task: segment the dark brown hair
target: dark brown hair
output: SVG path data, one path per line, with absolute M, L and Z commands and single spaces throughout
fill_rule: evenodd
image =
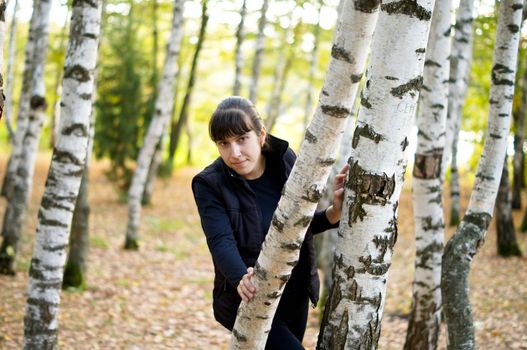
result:
M 229 137 L 242 135 L 253 130 L 259 137 L 263 126 L 263 122 L 251 101 L 242 97 L 236 96 L 232 96 L 226 98 L 220 102 L 210 118 L 209 125 L 209 133 L 211 140 L 215 142 L 219 140 L 223 140 Z

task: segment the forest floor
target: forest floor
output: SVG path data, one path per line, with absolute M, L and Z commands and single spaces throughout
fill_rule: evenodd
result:
M 141 227 L 142 239 L 139 251 L 131 252 L 122 249 L 127 221 L 127 205 L 119 201 L 117 192 L 104 174 L 108 164 L 100 162 L 94 164 L 90 176 L 90 200 L 91 206 L 88 287 L 83 291 L 66 291 L 62 293 L 59 327 L 59 342 L 61 349 L 226 349 L 230 334 L 214 321 L 211 308 L 213 271 L 212 264 L 190 189 L 190 179 L 200 169 L 188 168 L 177 170 L 171 178 L 157 181 L 153 204 L 143 209 Z M 473 261 L 470 285 L 478 349 L 527 349 L 527 258 L 501 258 L 496 255 L 495 228 L 493 222 L 487 235 L 487 242 Z M 413 277 L 415 246 L 413 238 L 413 220 L 410 189 L 407 182 L 399 206 L 399 236 L 388 278 L 387 295 L 379 349 L 403 349 L 411 300 L 411 285 Z M 28 279 L 27 275 L 38 210 L 49 162 L 49 154 L 41 154 L 38 159 L 34 188 L 25 226 L 15 277 L 0 276 L 0 349 L 21 349 L 23 340 L 23 319 Z M 304 343 L 307 349 L 315 349 L 318 330 L 319 308 L 311 311 Z M 443 323 L 440 338 L 440 349 L 446 349 L 446 327 Z M 517 233 L 523 252 L 527 254 L 527 235 Z M 0 177 L 2 178 L 6 163 L 6 155 L 0 155 Z M 469 195 L 469 189 L 466 185 L 463 190 L 463 207 Z M 4 216 L 5 204 L 3 197 L 0 201 L 0 217 Z M 515 212 L 515 222 L 519 224 L 522 212 Z

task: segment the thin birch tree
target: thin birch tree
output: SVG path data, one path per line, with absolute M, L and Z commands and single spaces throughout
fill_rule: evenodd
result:
M 453 226 L 459 224 L 459 199 L 460 193 L 457 166 L 457 150 L 458 138 L 461 122 L 461 117 L 466 94 L 470 75 L 470 69 L 472 57 L 472 49 L 473 37 L 472 39 L 473 22 L 474 0 L 460 0 L 459 8 L 456 15 L 456 19 L 450 59 L 450 78 L 446 136 L 445 147 L 443 154 L 443 160 L 441 165 L 443 178 L 448 165 L 451 164 L 451 170 L 450 193 L 451 197 L 450 220 L 450 225 Z
M 16 130 L 12 150 L 7 166 L 2 185 L 1 195 L 6 197 L 10 201 L 9 196 L 13 190 L 15 173 L 22 154 L 23 145 L 22 145 L 28 122 L 28 117 L 32 79 L 34 75 L 33 50 L 34 46 L 36 26 L 40 17 L 39 10 L 39 6 L 40 0 L 33 0 L 33 10 L 29 25 L 28 36 L 27 42 L 25 48 L 25 58 L 23 75 L 21 92 L 19 98 L 19 105 L 18 109 Z
M 361 106 L 353 138 L 351 155 L 348 161 L 350 168 L 345 185 L 343 213 L 340 223 L 333 275 L 333 282 L 325 308 L 317 349 L 377 349 L 386 294 L 386 280 L 397 235 L 397 210 L 406 164 L 406 149 L 421 87 L 423 82 L 423 67 L 434 1 L 383 1 L 374 35 L 366 80 L 366 86 L 362 93 Z
M 17 27 L 18 0 L 15 0 L 9 33 L 8 49 L 7 68 L 5 84 L 8 88 L 5 91 L 5 103 L 3 108 L 8 134 L 11 144 L 14 144 L 14 139 L 15 135 L 11 119 L 12 119 L 13 107 L 13 94 L 12 92 L 14 84 L 14 71 L 13 67 L 15 55 L 15 42 Z M 5 18 L 5 9 L 4 11 L 4 20 Z
M 264 50 L 265 33 L 264 32 L 267 22 L 267 12 L 269 5 L 269 0 L 263 0 L 260 18 L 258 24 L 258 31 L 255 43 L 255 52 L 253 60 L 252 69 L 252 75 L 251 82 L 249 88 L 249 100 L 256 103 L 261 64 L 263 56 Z
M 192 60 L 187 87 L 177 122 L 173 123 L 171 129 L 171 133 L 169 149 L 169 155 L 168 164 L 172 170 L 174 160 L 184 126 L 188 117 L 190 107 L 192 100 L 197 74 L 198 64 L 201 51 L 204 43 L 207 26 L 209 18 L 208 11 L 208 0 L 202 0 L 202 6 L 201 23 L 195 50 Z
M 58 312 L 63 274 L 72 216 L 80 184 L 86 157 L 89 131 L 90 116 L 94 83 L 93 74 L 96 64 L 101 17 L 101 0 L 78 0 L 73 2 L 71 25 L 63 75 L 62 102 L 60 125 L 60 135 L 54 150 L 39 214 L 35 240 L 29 275 L 29 284 L 26 311 L 24 321 L 24 349 L 57 349 Z
M 32 189 L 34 169 L 37 155 L 42 126 L 45 119 L 47 104 L 45 97 L 44 69 L 48 44 L 49 17 L 51 8 L 51 0 L 39 0 L 34 11 L 39 14 L 35 21 L 34 34 L 34 47 L 32 51 L 33 73 L 31 84 L 29 113 L 23 139 L 17 147 L 21 147 L 20 158 L 17 163 L 17 167 L 13 179 L 13 186 L 7 195 L 8 203 L 4 216 L 2 231 L 3 240 L 0 249 L 0 273 L 15 275 L 15 270 L 14 266 L 28 204 Z
M 445 144 L 445 138 L 448 95 L 449 60 L 451 44 L 451 33 L 452 0 L 435 1 L 423 75 L 423 84 L 420 94 L 419 108 L 417 118 L 417 147 L 414 159 L 413 180 L 413 210 L 414 214 L 416 251 L 412 306 L 410 314 L 404 349 L 409 350 L 436 349 L 439 335 L 441 304 L 440 280 L 441 276 L 441 260 L 444 236 L 444 219 L 442 199 L 441 163 Z
M 236 33 L 236 38 L 235 61 L 235 74 L 233 90 L 233 96 L 239 96 L 241 91 L 241 83 L 243 64 L 243 55 L 242 48 L 245 37 L 245 19 L 247 11 L 247 7 L 246 6 L 247 0 L 243 0 L 242 7 L 240 10 L 240 21 Z
M 337 26 L 332 48 L 330 61 L 314 117 L 307 130 L 296 162 L 286 183 L 261 251 L 254 268 L 255 274 L 252 280 L 257 292 L 255 298 L 249 303 L 241 302 L 231 338 L 230 349 L 246 349 L 256 350 L 264 348 L 274 315 L 282 292 L 294 266 L 298 260 L 300 249 L 317 204 L 323 193 L 332 166 L 335 162 L 336 152 L 354 101 L 355 96 L 364 70 L 368 49 L 377 17 L 380 2 L 376 0 L 347 0 Z
M 469 296 L 469 275 L 472 259 L 483 243 L 486 231 L 491 220 L 503 166 L 507 144 L 514 91 L 516 65 L 523 5 L 523 0 L 503 0 L 500 4 L 492 72 L 492 78 L 490 90 L 488 124 L 483 152 L 478 167 L 476 178 L 467 211 L 454 235 L 447 243 L 443 256 L 441 281 L 444 313 L 448 329 L 448 349 L 475 349 L 474 327 Z
M 521 194 L 521 190 L 524 176 L 524 155 L 523 146 L 525 139 L 525 116 L 527 112 L 527 64 L 524 64 L 523 74 L 520 82 L 521 90 L 521 100 L 517 117 L 515 120 L 514 147 L 513 168 L 513 178 L 512 201 L 512 209 L 520 209 L 522 205 Z
M 173 109 L 174 101 L 174 96 L 173 92 L 174 88 L 176 75 L 178 70 L 177 60 L 179 55 L 183 30 L 183 20 L 184 0 L 175 0 L 174 5 L 172 27 L 168 41 L 167 50 L 162 77 L 159 83 L 154 116 L 150 124 L 137 160 L 137 164 L 128 194 L 128 222 L 125 243 L 125 249 L 138 249 L 138 233 L 140 221 L 141 209 L 141 201 L 148 173 L 156 148 L 167 125 L 170 119 L 170 115 Z

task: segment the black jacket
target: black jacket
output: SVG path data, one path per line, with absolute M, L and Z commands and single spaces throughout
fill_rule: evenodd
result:
M 245 179 L 237 174 L 226 165 L 220 157 L 193 178 L 192 187 L 196 203 L 200 214 L 201 222 L 213 260 L 215 271 L 213 298 L 213 307 L 216 320 L 229 329 L 233 327 L 240 300 L 236 287 L 249 266 L 254 266 L 267 232 L 261 232 L 260 213 L 255 195 Z M 299 261 L 293 272 L 284 292 L 286 296 L 288 289 L 306 288 L 312 303 L 316 305 L 319 295 L 319 282 L 316 265 L 316 258 L 312 235 L 338 225 L 331 225 L 327 219 L 324 211 L 315 213 L 301 249 Z M 269 135 L 269 144 L 263 152 L 266 157 L 266 166 L 278 166 L 282 175 L 278 180 L 283 188 L 296 159 L 294 152 L 289 148 L 287 142 Z

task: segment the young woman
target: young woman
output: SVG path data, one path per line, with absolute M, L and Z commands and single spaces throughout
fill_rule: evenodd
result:
M 268 134 L 254 106 L 249 100 L 235 96 L 224 99 L 212 115 L 209 124 L 209 133 L 221 156 L 193 178 L 192 188 L 215 269 L 213 297 L 213 309 L 216 320 L 229 330 L 233 328 L 238 307 L 242 299 L 249 302 L 257 292 L 251 281 L 254 266 L 269 227 L 283 188 L 295 161 L 296 157 L 287 142 Z M 316 306 L 319 290 L 319 283 L 312 235 L 337 226 L 342 206 L 344 177 L 347 170 L 347 165 L 335 179 L 335 192 L 333 204 L 324 211 L 316 212 L 307 233 L 301 249 L 299 260 L 285 288 L 275 315 L 265 349 L 304 349 L 301 345 L 307 322 L 309 301 Z

